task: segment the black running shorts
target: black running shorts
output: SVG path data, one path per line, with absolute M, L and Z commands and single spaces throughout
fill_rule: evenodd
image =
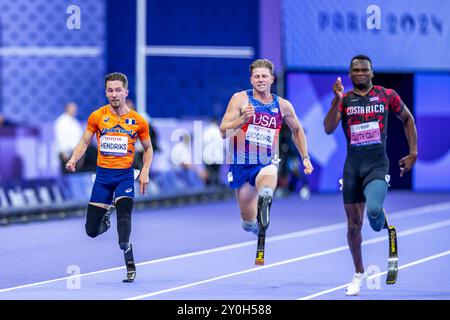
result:
M 364 194 L 364 187 L 370 182 L 377 179 L 386 180 L 389 173 L 389 161 L 383 144 L 377 144 L 368 146 L 348 148 L 347 157 L 344 165 L 343 180 L 343 199 L 345 204 L 350 204 L 364 202 L 366 201 Z

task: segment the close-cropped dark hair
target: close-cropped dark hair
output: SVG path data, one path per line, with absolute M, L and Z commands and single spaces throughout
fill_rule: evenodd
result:
M 369 61 L 371 70 L 372 70 L 372 63 L 371 59 L 367 56 L 362 54 L 360 54 L 355 56 L 351 59 L 350 68 L 351 71 L 352 64 L 355 59 L 361 60 L 365 60 Z

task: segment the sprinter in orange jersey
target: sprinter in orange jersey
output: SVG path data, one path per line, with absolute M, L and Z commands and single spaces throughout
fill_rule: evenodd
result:
M 131 218 L 134 202 L 134 172 L 132 165 L 134 156 L 136 139 L 139 138 L 144 149 L 143 162 L 139 178 L 140 188 L 140 193 L 145 194 L 149 181 L 149 171 L 153 155 L 153 151 L 149 134 L 149 127 L 147 122 L 141 115 L 127 107 L 125 101 L 128 94 L 128 84 L 127 77 L 120 73 L 111 73 L 105 77 L 106 94 L 109 104 L 98 109 L 89 115 L 87 127 L 80 142 L 76 147 L 71 158 L 67 163 L 65 168 L 74 173 L 76 163 L 84 154 L 94 134 L 96 134 L 98 143 L 98 155 L 96 177 L 87 211 L 85 228 L 88 236 L 93 238 L 107 231 L 110 226 L 109 209 L 114 203 L 117 213 L 117 228 L 120 248 L 124 251 L 125 261 L 127 268 L 127 278 L 123 282 L 132 282 L 136 274 L 136 270 L 133 255 L 132 245 L 129 241 L 131 230 Z

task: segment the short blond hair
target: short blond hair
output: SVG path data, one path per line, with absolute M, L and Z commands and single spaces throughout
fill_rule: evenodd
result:
M 268 68 L 272 76 L 274 76 L 274 65 L 270 60 L 266 59 L 256 59 L 250 66 L 250 75 L 252 75 L 254 69 L 257 68 Z

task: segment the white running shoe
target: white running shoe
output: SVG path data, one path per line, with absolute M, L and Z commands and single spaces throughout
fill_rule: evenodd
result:
M 348 296 L 354 296 L 359 294 L 360 290 L 364 280 L 367 278 L 367 273 L 365 272 L 363 273 L 355 273 L 353 277 L 352 281 L 348 287 L 347 286 L 346 293 L 344 293 Z

